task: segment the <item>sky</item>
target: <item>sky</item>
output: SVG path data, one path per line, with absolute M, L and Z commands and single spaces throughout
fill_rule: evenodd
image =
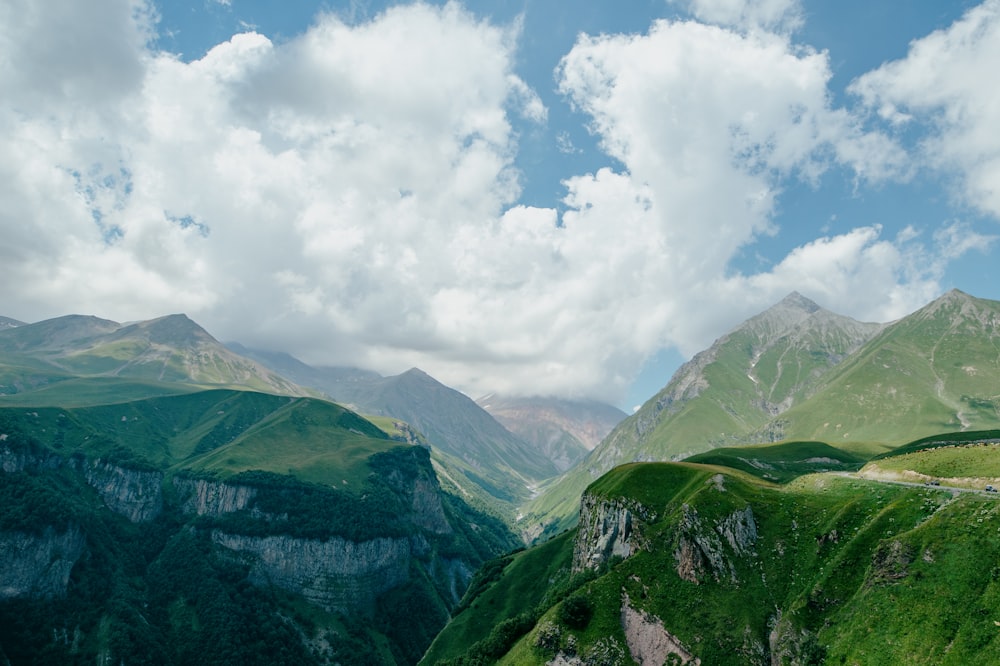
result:
M 597 399 L 631 409 L 663 387 L 679 364 L 743 321 L 796 291 L 837 313 L 879 323 L 903 317 L 953 287 L 983 298 L 1000 299 L 995 263 L 1000 233 L 1000 1 L 653 0 L 569 2 L 562 0 L 467 0 L 463 2 L 151 0 L 2 0 L 0 21 L 0 315 L 31 322 L 75 312 L 128 322 L 183 311 L 221 340 L 290 353 L 311 364 L 359 366 L 390 376 L 416 366 L 473 397 L 492 392 Z

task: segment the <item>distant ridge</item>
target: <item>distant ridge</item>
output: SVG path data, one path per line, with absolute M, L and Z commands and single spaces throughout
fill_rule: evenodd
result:
M 566 471 L 598 445 L 617 423 L 626 417 L 625 413 L 613 406 L 593 401 L 579 401 L 550 398 L 513 397 L 489 395 L 478 399 L 477 403 L 509 430 L 534 446 L 554 462 L 560 472 Z
M 307 391 L 254 361 L 229 351 L 199 325 L 182 313 L 145 321 L 123 324 L 91 316 L 71 315 L 0 330 L 0 391 L 7 394 L 29 392 L 70 381 L 78 383 L 86 379 L 103 379 L 105 387 L 95 399 L 103 399 L 116 390 L 110 380 L 127 380 L 156 383 L 160 387 L 152 394 L 161 394 L 166 386 L 243 388 L 285 395 L 307 395 Z M 132 389 L 121 384 L 126 398 Z
M 10 328 L 14 328 L 25 325 L 25 323 L 18 320 L 6 317 L 0 316 L 0 330 L 2 330 Z

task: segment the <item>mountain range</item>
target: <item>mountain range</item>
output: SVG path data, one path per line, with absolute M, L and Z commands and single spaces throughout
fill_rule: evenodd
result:
M 573 523 L 580 494 L 593 481 L 617 465 L 637 461 L 678 460 L 720 446 L 792 440 L 820 440 L 869 454 L 940 432 L 987 429 L 1000 426 L 1000 392 L 996 389 L 1000 366 L 996 350 L 1000 340 L 1000 304 L 953 290 L 908 316 L 888 324 L 863 323 L 829 312 L 796 292 L 727 333 L 680 368 L 663 389 L 615 427 L 605 440 L 575 467 L 548 484 L 536 499 L 526 505 L 521 532 L 530 537 L 558 532 Z
M 961 524 L 991 524 L 995 511 L 983 485 L 1000 484 L 1000 469 L 993 445 L 1000 437 L 1000 304 L 953 290 L 896 323 L 863 323 L 828 311 L 796 292 L 732 330 L 680 368 L 658 393 L 630 416 L 603 404 L 491 395 L 475 401 L 415 368 L 390 378 L 357 368 L 312 367 L 285 353 L 224 345 L 183 314 L 124 324 L 77 314 L 32 324 L 0 319 L 0 563 L 0 662 L 36 661 L 45 650 L 57 661 L 158 654 L 177 664 L 223 645 L 247 663 L 416 663 L 565 663 L 772 663 L 899 663 L 901 651 L 877 647 L 856 623 L 895 604 L 903 584 L 918 608 L 911 626 L 888 623 L 898 644 L 959 660 L 991 645 L 966 618 L 955 618 L 923 646 L 899 637 L 929 631 L 934 604 L 914 601 L 912 593 L 953 609 L 959 602 L 936 593 L 954 566 L 970 572 L 955 585 L 985 609 L 996 592 L 971 581 L 991 575 L 980 561 L 961 563 L 962 546 L 928 548 L 927 543 L 974 543 L 988 560 L 1000 545 L 962 532 Z M 251 625 L 269 627 L 255 650 L 245 651 L 238 636 Z M 890 490 L 889 483 L 937 484 L 980 491 Z M 177 572 L 208 581 L 203 590 L 177 585 Z M 343 569 L 314 568 L 318 561 L 340 562 Z M 506 555 L 518 543 L 539 545 Z

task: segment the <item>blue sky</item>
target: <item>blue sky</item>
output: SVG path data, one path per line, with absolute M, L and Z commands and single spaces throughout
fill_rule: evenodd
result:
M 390 375 L 416 365 L 473 396 L 489 392 L 594 397 L 629 408 L 653 395 L 682 361 L 743 320 L 797 290 L 833 311 L 874 322 L 899 318 L 951 288 L 1000 300 L 994 265 L 1000 206 L 1000 96 L 992 82 L 1000 59 L 1000 2 L 813 2 L 806 0 L 644 0 L 626 3 L 537 0 L 450 3 L 107 0 L 95 9 L 64 0 L 40 8 L 28 0 L 13 0 L 0 9 L 0 118 L 5 156 L 2 260 L 11 278 L 0 289 L 1 314 L 29 321 L 80 311 L 123 321 L 185 311 L 220 338 L 290 352 L 312 363 L 362 365 Z

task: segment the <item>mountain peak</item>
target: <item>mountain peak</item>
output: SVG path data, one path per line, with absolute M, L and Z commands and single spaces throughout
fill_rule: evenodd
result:
M 780 302 L 772 307 L 779 307 L 799 310 L 811 314 L 823 308 L 797 291 L 793 291 L 782 299 Z
M 147 338 L 151 343 L 187 346 L 208 342 L 218 342 L 205 329 L 184 314 L 172 314 L 150 320 L 136 323 L 122 328 L 118 333 L 122 337 L 130 337 L 134 335 L 139 335 Z

